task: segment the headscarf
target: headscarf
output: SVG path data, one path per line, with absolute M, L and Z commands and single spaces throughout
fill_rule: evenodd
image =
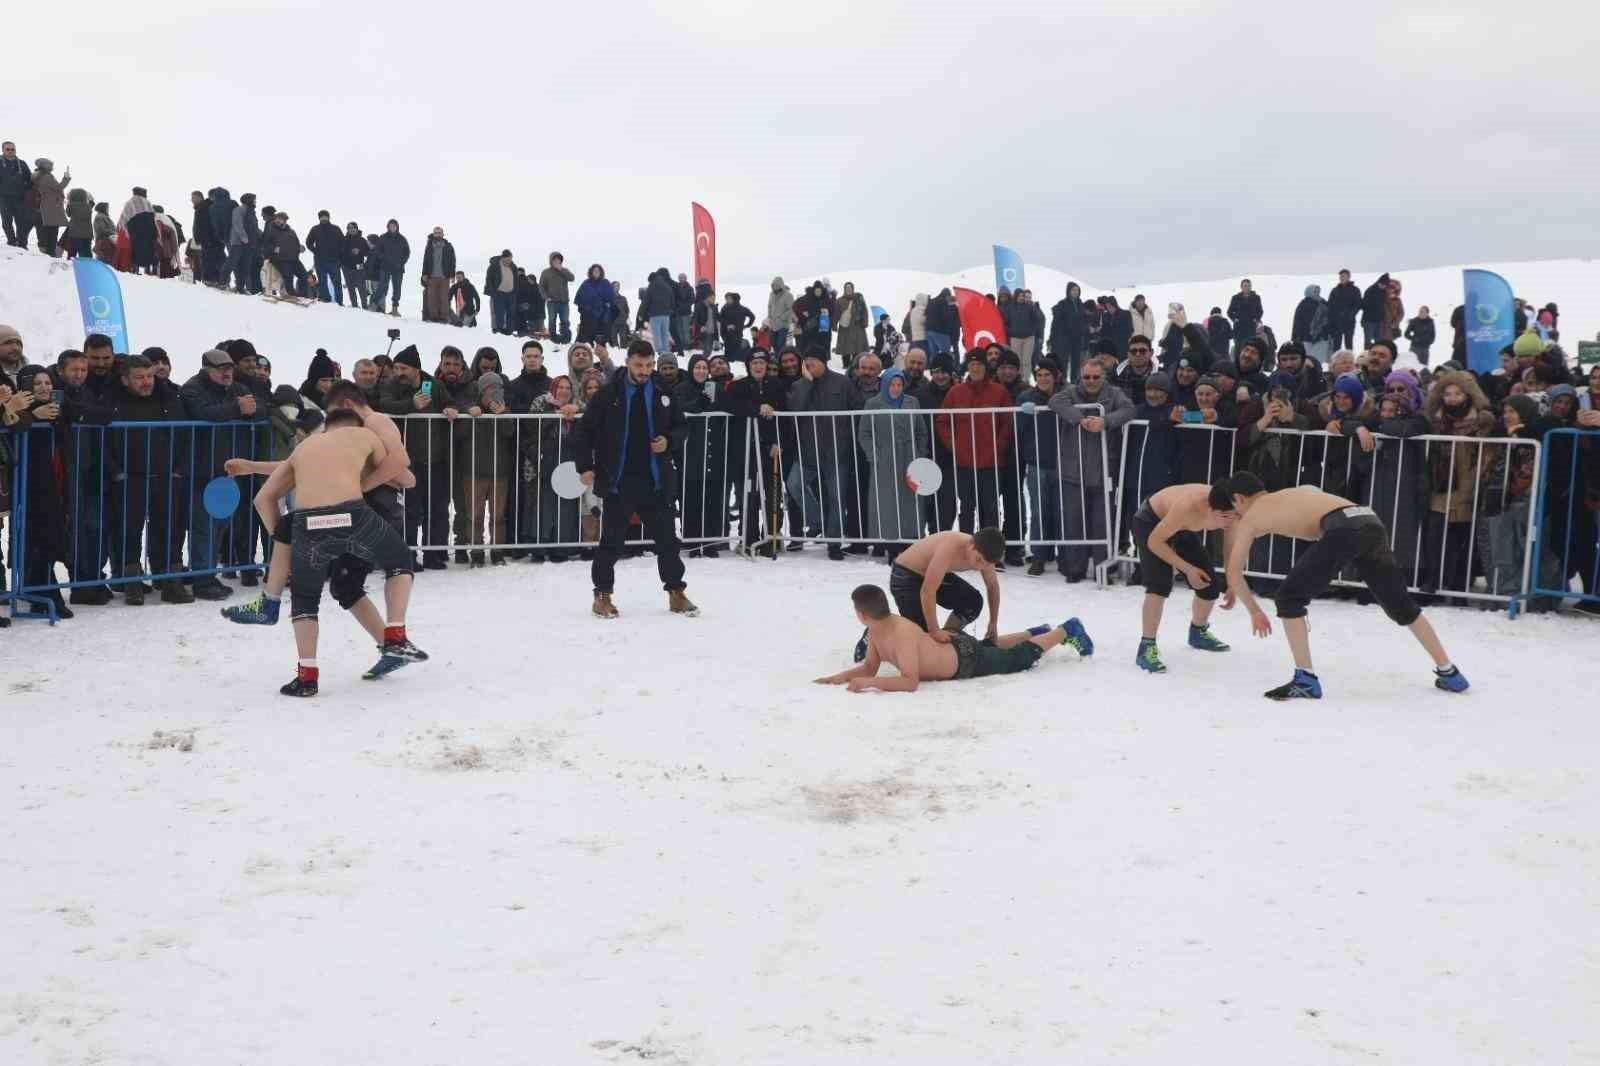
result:
M 892 397 L 890 389 L 891 382 L 897 379 L 901 380 L 904 386 L 904 373 L 898 368 L 891 368 L 882 372 L 879 387 L 880 396 L 888 407 L 895 409 L 901 409 L 904 405 L 905 391 L 897 398 Z

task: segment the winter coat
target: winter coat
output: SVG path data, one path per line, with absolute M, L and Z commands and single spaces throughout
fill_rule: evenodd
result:
M 275 223 L 268 227 L 263 239 L 263 253 L 270 260 L 283 261 L 298 260 L 303 248 L 299 238 L 291 226 L 280 226 Z
M 229 225 L 229 234 L 228 243 L 230 247 L 239 246 L 256 247 L 260 240 L 261 234 L 256 213 L 253 207 L 238 202 L 233 208 Z M 215 225 L 215 214 L 212 219 Z
M 0 197 L 9 200 L 20 200 L 33 185 L 33 174 L 25 160 L 18 156 L 10 160 L 0 159 Z
M 773 277 L 767 308 L 767 323 L 773 331 L 792 329 L 794 322 L 794 308 L 795 298 L 781 277 Z
M 612 320 L 614 291 L 610 281 L 606 279 L 602 271 L 600 278 L 588 277 L 579 285 L 575 297 L 575 303 L 581 316 L 592 320 L 602 326 Z
M 914 345 L 923 345 L 926 341 L 926 310 L 929 297 L 924 293 L 919 293 L 914 297 L 902 323 L 901 331 L 908 343 Z
M 1153 310 L 1148 305 L 1142 311 L 1131 307 L 1127 310 L 1131 320 L 1131 335 L 1142 335 L 1153 342 L 1156 338 L 1156 321 Z
M 1227 317 L 1233 324 L 1233 336 L 1247 338 L 1254 335 L 1255 327 L 1263 319 L 1263 308 L 1259 294 L 1253 291 L 1248 293 L 1242 291 L 1232 295 L 1227 310 Z
M 1087 336 L 1087 325 L 1084 305 L 1080 295 L 1068 295 L 1053 306 L 1048 348 L 1052 354 L 1063 356 L 1071 349 L 1084 343 Z
M 677 294 L 676 286 L 669 273 L 665 268 L 660 268 L 648 276 L 646 290 L 640 306 L 640 316 L 648 320 L 653 317 L 673 315 Z
M 379 238 L 376 246 L 371 254 L 378 262 L 380 269 L 402 271 L 409 260 L 410 252 L 409 242 L 401 233 L 385 231 Z
M 1291 340 L 1303 344 L 1310 344 L 1324 339 L 1329 331 L 1329 304 L 1321 299 L 1319 286 L 1311 285 L 1306 288 L 1304 297 L 1296 307 L 1292 321 Z
M 687 435 L 683 450 L 672 453 L 684 481 L 710 481 L 715 484 L 725 478 L 730 444 L 736 451 L 739 438 L 732 419 L 727 417 L 729 410 L 725 391 L 709 378 L 702 384 L 697 384 L 686 374 L 672 389 L 673 400 L 687 421 Z
M 365 263 L 370 251 L 370 247 L 364 236 L 358 233 L 354 234 L 346 233 L 341 239 L 339 254 L 339 260 L 342 267 L 354 271 L 359 271 Z
M 573 272 L 563 266 L 558 267 L 552 264 L 541 271 L 538 277 L 538 287 L 542 296 L 546 301 L 569 302 L 569 283 L 575 280 Z
M 1206 333 L 1211 353 L 1226 353 L 1235 331 L 1226 317 L 1219 315 L 1208 316 L 1206 324 Z
M 820 378 L 810 382 L 803 377 L 794 381 L 788 392 L 788 410 L 798 412 L 847 412 L 861 410 L 864 404 L 862 395 L 849 378 L 828 368 Z M 854 448 L 853 419 L 841 418 L 802 420 L 796 427 L 802 459 L 815 466 L 818 454 L 850 455 Z M 806 421 L 815 422 L 815 426 L 805 425 Z
M 339 263 L 344 249 L 345 233 L 339 227 L 330 222 L 320 222 L 308 231 L 305 241 L 306 249 L 310 251 L 316 263 Z
M 1054 471 L 1057 466 L 1058 419 L 1049 406 L 1050 397 L 1035 386 L 1021 391 L 1015 398 L 1015 405 L 1019 407 L 1030 404 L 1035 406 L 1032 414 L 1018 413 L 1015 418 L 1017 448 L 1015 459 L 1025 469 L 1035 468 Z
M 870 311 L 862 293 L 856 292 L 841 300 L 839 306 L 839 321 L 835 324 L 838 331 L 835 352 L 848 359 L 868 350 L 867 332 Z M 847 310 L 850 321 L 847 326 L 844 321 Z
M 65 226 L 68 221 L 65 211 L 65 190 L 71 179 L 64 182 L 57 179 L 51 171 L 39 170 L 33 176 L 33 187 L 38 197 L 38 211 L 41 225 L 59 227 Z
M 516 413 L 527 413 L 532 409 L 535 402 L 548 393 L 552 377 L 546 369 L 542 368 L 538 372 L 521 371 L 518 376 L 509 380 L 506 385 L 506 402 L 509 409 Z
M 465 317 L 476 316 L 482 308 L 479 293 L 469 280 L 464 279 L 452 285 L 449 291 L 449 299 L 456 314 Z
M 1370 329 L 1378 327 L 1382 324 L 1387 296 L 1387 285 L 1390 279 L 1386 272 L 1363 292 L 1361 302 L 1361 322 L 1364 327 Z
M 191 238 L 197 246 L 203 248 L 220 245 L 212 220 L 211 202 L 205 199 L 200 205 L 193 208 L 191 231 Z
M 1343 282 L 1334 286 L 1328 298 L 1328 314 L 1331 326 L 1341 331 L 1353 327 L 1362 309 L 1363 303 L 1362 291 L 1353 282 Z
M 420 270 L 423 277 L 434 277 L 451 278 L 456 272 L 456 254 L 451 242 L 443 238 L 436 238 L 431 235 L 426 240 L 421 259 Z
M 594 471 L 594 491 L 603 496 L 612 494 L 622 475 L 627 456 L 624 451 L 624 436 L 637 433 L 668 437 L 668 446 L 665 454 L 648 453 L 655 459 L 651 466 L 655 488 L 660 497 L 671 500 L 677 497 L 677 480 L 672 457 L 680 454 L 688 434 L 687 421 L 658 377 L 652 377 L 653 407 L 647 414 L 651 425 L 633 425 L 629 408 L 627 367 L 622 367 L 591 400 L 585 409 L 571 440 L 574 461 L 579 473 Z
M 187 470 L 189 450 L 194 433 L 162 429 L 130 429 L 107 434 L 108 466 L 113 480 L 133 480 L 167 475 Z M 112 421 L 158 423 L 184 420 L 185 413 L 181 397 L 174 390 L 157 390 L 148 397 L 140 397 L 119 390 L 110 415 Z M 144 493 L 145 485 L 129 483 L 128 492 Z
M 67 221 L 66 236 L 71 239 L 87 240 L 93 237 L 93 205 L 87 193 L 81 189 L 74 189 L 69 195 L 66 209 Z M 196 212 L 198 217 L 204 218 L 204 212 Z
M 1394 439 L 1380 441 L 1376 451 L 1371 454 L 1370 503 L 1390 532 L 1394 555 L 1402 569 L 1410 571 L 1416 563 L 1427 502 L 1428 470 L 1423 442 L 1408 439 L 1429 433 L 1428 420 L 1420 412 L 1386 420 L 1374 415 L 1365 422 L 1370 432 Z M 1309 480 L 1314 475 L 1308 470 L 1304 476 Z
M 734 340 L 742 340 L 744 331 L 754 324 L 755 318 L 750 309 L 740 304 L 724 304 L 717 312 L 717 323 L 721 336 L 725 343 Z
M 732 382 L 727 389 L 727 409 L 735 418 L 751 420 L 751 433 L 759 447 L 759 461 L 763 470 L 769 469 L 768 453 L 771 447 L 778 443 L 778 418 L 760 418 L 760 407 L 765 404 L 780 412 L 788 410 L 788 390 L 775 375 L 771 373 L 759 380 L 747 375 Z
M 1109 475 L 1107 467 L 1102 466 L 1101 450 L 1095 438 L 1103 434 L 1105 445 L 1105 461 L 1111 471 L 1117 468 L 1122 427 L 1134 418 L 1134 405 L 1120 389 L 1103 385 L 1097 396 L 1091 398 L 1077 384 L 1060 388 L 1051 398 L 1049 406 L 1058 417 L 1059 463 L 1058 474 L 1067 482 L 1091 487 L 1103 484 Z M 1103 406 L 1105 425 L 1100 434 L 1080 432 L 1080 425 L 1084 418 L 1097 412 L 1081 410 L 1079 403 L 1094 403 Z
M 1444 515 L 1451 524 L 1472 520 L 1479 478 L 1488 472 L 1491 457 L 1478 446 L 1435 442 L 1431 449 L 1429 510 Z M 1487 398 L 1471 373 L 1462 371 L 1437 375 L 1424 404 L 1424 411 L 1433 434 L 1486 438 L 1493 431 L 1495 420 Z M 1443 407 L 1443 395 L 1446 387 L 1453 384 L 1460 386 L 1469 399 L 1469 409 L 1463 416 L 1454 419 Z
M 952 452 L 957 466 L 968 469 L 987 470 L 1007 465 L 1015 438 L 1011 414 L 996 415 L 955 414 L 935 418 L 935 431 L 940 441 Z M 987 377 L 981 384 L 962 380 L 951 387 L 942 404 L 943 409 L 992 408 L 1008 408 L 1014 405 L 1009 389 Z
M 927 418 L 912 414 L 889 414 L 890 407 L 883 393 L 866 401 L 865 412 L 881 412 L 859 420 L 857 437 L 860 450 L 870 464 L 870 478 L 864 487 L 868 537 L 906 543 L 920 538 L 921 500 L 905 482 L 906 468 L 914 459 L 931 457 Z M 900 411 L 919 410 L 917 399 L 904 394 Z
M 483 413 L 477 416 L 468 415 L 464 409 L 451 425 L 454 446 L 456 450 L 457 477 L 504 482 L 511 480 L 518 472 L 516 450 L 519 438 L 524 437 L 522 430 L 526 429 L 528 438 L 532 436 L 533 426 L 518 418 L 494 415 L 485 407 L 480 407 Z
M 1425 319 L 1419 317 L 1411 319 L 1404 332 L 1405 339 L 1410 342 L 1411 351 L 1425 353 L 1429 351 L 1436 338 L 1436 324 L 1432 317 Z
M 930 300 L 926 314 L 926 327 L 928 331 L 943 334 L 953 339 L 960 338 L 961 324 L 957 302 L 953 295 L 947 299 L 942 294 Z

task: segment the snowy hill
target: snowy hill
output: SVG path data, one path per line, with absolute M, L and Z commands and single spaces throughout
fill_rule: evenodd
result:
M 519 343 L 483 328 L 465 329 L 419 322 L 420 291 L 414 276 L 407 278 L 402 320 L 327 304 L 301 308 L 216 291 L 178 281 L 121 275 L 130 337 L 136 346 L 160 345 L 170 351 L 177 374 L 193 371 L 202 352 L 225 338 L 245 336 L 273 360 L 275 381 L 298 384 L 317 347 L 325 348 L 347 369 L 356 358 L 386 351 L 388 327 L 402 330 L 398 348 L 415 343 L 430 367 L 442 346 L 453 343 L 469 355 L 481 345 L 495 346 L 508 366 L 514 366 Z M 30 359 L 46 362 L 62 349 L 81 345 L 83 335 L 71 271 L 63 261 L 0 247 L 0 320 L 20 330 Z M 1504 274 L 1519 293 L 1538 305 L 1554 300 L 1563 310 L 1562 334 L 1570 351 L 1579 337 L 1592 338 L 1600 328 L 1600 308 L 1592 298 L 1600 288 L 1600 260 L 1552 260 L 1481 265 Z M 1191 319 L 1202 318 L 1212 305 L 1224 306 L 1238 286 L 1238 278 L 1103 288 L 1050 267 L 1027 265 L 1028 285 L 1047 308 L 1063 296 L 1068 281 L 1078 281 L 1087 296 L 1112 291 L 1124 306 L 1141 291 L 1161 318 L 1169 301 L 1184 302 Z M 869 302 L 886 308 L 898 323 L 913 295 L 959 284 L 986 292 L 994 290 L 992 268 L 986 264 L 951 274 L 898 270 L 823 271 L 836 287 L 852 280 Z M 1461 265 L 1394 273 L 1402 282 L 1408 315 L 1426 303 L 1441 321 L 1435 361 L 1449 351 L 1448 312 L 1461 300 Z M 1293 309 L 1309 283 L 1330 291 L 1338 265 L 1324 275 L 1254 275 L 1251 280 L 1262 297 L 1268 322 L 1286 341 Z M 760 317 L 764 312 L 772 274 L 722 284 L 722 290 L 738 291 Z M 778 271 L 797 294 L 813 277 Z M 1355 281 L 1367 285 L 1377 273 L 1357 270 Z M 558 349 L 549 361 L 553 369 L 565 365 Z

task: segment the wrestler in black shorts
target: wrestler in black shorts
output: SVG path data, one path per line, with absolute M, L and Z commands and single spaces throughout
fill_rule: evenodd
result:
M 413 573 L 413 557 L 401 534 L 363 500 L 351 500 L 340 504 L 294 511 L 280 526 L 291 524 L 292 563 L 291 586 L 292 619 L 316 618 L 322 589 L 330 574 L 348 555 L 351 564 L 346 581 L 355 578 L 356 598 L 341 606 L 350 607 L 361 598 L 360 582 L 371 569 L 382 569 L 390 576 Z M 340 590 L 340 595 L 349 595 L 348 586 Z
M 1133 517 L 1129 527 L 1137 549 L 1142 583 L 1147 593 L 1165 598 L 1170 596 L 1175 581 L 1172 566 L 1149 549 L 1148 539 L 1160 521 L 1147 501 Z M 1209 584 L 1193 590 L 1198 598 L 1209 601 L 1216 600 L 1225 588 L 1226 575 L 1216 573 L 1202 537 L 1192 530 L 1181 530 L 1168 540 L 1169 548 L 1184 561 L 1206 572 L 1210 580 Z
M 936 604 L 954 613 L 955 628 L 965 628 L 981 615 L 984 603 L 982 594 L 969 583 L 952 573 L 947 573 L 936 590 Z M 921 603 L 921 594 L 925 576 L 896 563 L 891 569 L 890 592 L 900 614 L 926 631 L 930 630 L 929 622 L 924 616 Z
M 1279 618 L 1304 618 L 1310 600 L 1322 592 L 1347 565 L 1354 565 L 1360 577 L 1387 615 L 1400 626 L 1410 626 L 1422 613 L 1409 591 L 1404 573 L 1399 567 L 1388 544 L 1388 533 L 1381 520 L 1369 506 L 1348 506 L 1331 511 L 1321 519 L 1322 537 L 1303 552 L 1278 589 L 1275 599 Z

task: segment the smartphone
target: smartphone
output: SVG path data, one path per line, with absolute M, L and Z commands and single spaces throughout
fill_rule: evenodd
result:
M 1199 423 L 1204 421 L 1203 412 L 1196 410 L 1185 410 L 1182 416 L 1183 423 Z
M 59 409 L 64 406 L 64 390 L 56 389 L 51 391 L 51 404 Z
M 433 382 L 430 380 L 422 382 L 420 390 L 422 395 L 431 397 Z
M 399 328 L 391 328 L 387 330 L 387 337 L 392 340 L 398 340 L 401 334 Z

